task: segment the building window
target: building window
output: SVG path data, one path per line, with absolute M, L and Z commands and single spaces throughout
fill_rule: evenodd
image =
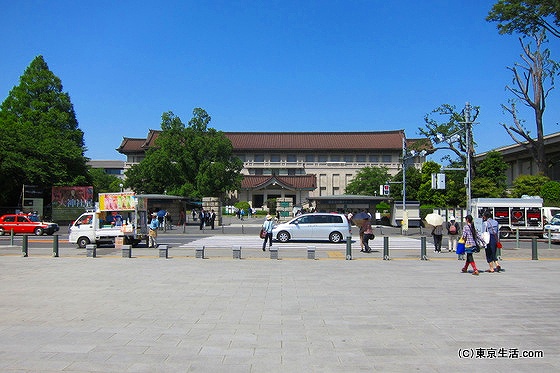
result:
M 315 161 L 315 155 L 313 154 L 307 154 L 305 157 L 305 161 L 308 163 L 314 163 Z
M 385 163 L 391 163 L 392 161 L 392 156 L 390 155 L 382 155 L 382 162 Z
M 352 155 L 345 155 L 344 157 L 344 161 L 347 162 L 348 162 L 352 163 L 354 160 L 354 156 Z
M 373 163 L 378 163 L 379 161 L 379 156 L 377 155 L 370 155 L 369 157 L 369 161 Z
M 246 160 L 246 155 L 244 154 L 240 154 L 236 156 L 243 162 L 247 161 Z
M 364 155 L 356 155 L 356 162 L 361 163 L 365 163 L 366 161 L 366 156 Z
M 340 156 L 338 155 L 331 155 L 330 157 L 330 161 L 333 162 L 339 162 L 340 160 Z
M 260 169 L 256 169 L 252 170 L 254 171 L 254 175 L 263 175 L 263 169 L 262 169 L 258 168 Z
M 318 162 L 327 162 L 328 160 L 328 156 L 323 154 L 322 154 L 318 156 Z
M 288 154 L 287 157 L 287 162 L 289 162 L 293 163 L 297 162 L 297 156 L 294 154 Z
M 288 169 L 288 175 L 292 176 L 295 175 L 296 175 L 296 169 Z
M 270 157 L 270 162 L 272 162 L 279 163 L 281 159 L 280 155 L 278 154 L 271 154 Z
M 264 154 L 255 154 L 254 157 L 254 162 L 264 162 Z

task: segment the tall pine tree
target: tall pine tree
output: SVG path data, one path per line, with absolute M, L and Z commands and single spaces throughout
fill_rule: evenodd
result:
M 68 93 L 63 92 L 61 80 L 51 72 L 42 56 L 37 56 L 31 63 L 20 78 L 19 85 L 14 87 L 0 107 L 0 206 L 17 206 L 23 184 L 38 185 L 48 192 L 52 185 L 74 185 L 84 182 L 88 177 L 85 153 L 84 134 L 79 128 L 73 106 Z

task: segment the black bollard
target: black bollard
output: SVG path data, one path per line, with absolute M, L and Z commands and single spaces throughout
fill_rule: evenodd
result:
M 22 257 L 28 257 L 28 235 L 24 235 L 22 240 Z
M 352 250 L 351 252 L 352 246 L 351 248 L 352 242 L 352 236 L 347 236 L 346 239 L 346 260 L 352 260 Z
M 421 239 L 421 252 L 420 254 L 421 258 L 419 259 L 424 260 L 428 260 L 426 253 L 426 236 L 422 236 Z
M 58 235 L 53 235 L 53 257 L 59 257 L 59 242 Z
M 537 243 L 537 239 L 538 238 L 534 237 L 532 239 L 532 260 L 538 260 Z
M 383 260 L 390 260 L 389 253 L 389 238 L 388 236 L 384 236 L 384 240 L 383 255 Z

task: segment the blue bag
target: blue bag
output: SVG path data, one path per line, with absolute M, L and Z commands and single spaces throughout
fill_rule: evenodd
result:
M 465 243 L 463 242 L 458 242 L 456 250 L 456 254 L 459 255 L 463 255 L 465 252 Z

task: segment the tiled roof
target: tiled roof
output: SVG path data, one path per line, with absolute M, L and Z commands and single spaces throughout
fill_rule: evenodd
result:
M 229 138 L 235 151 L 280 151 L 284 150 L 317 151 L 340 150 L 392 150 L 402 148 L 402 140 L 405 132 L 399 129 L 394 131 L 360 132 L 224 132 L 225 136 Z M 125 138 L 122 145 L 117 150 L 122 153 L 144 150 L 153 145 L 160 131 L 150 130 L 146 139 L 131 139 Z M 407 143 L 414 141 L 410 138 Z
M 244 175 L 243 178 L 241 188 L 244 189 L 253 189 L 266 186 L 275 182 L 286 187 L 296 189 L 301 189 L 314 190 L 316 187 L 316 175 L 312 174 L 307 175 L 289 176 L 273 176 L 251 175 Z
M 404 135 L 403 131 L 387 131 L 385 132 L 225 132 L 225 135 L 231 140 L 234 151 L 261 150 L 290 150 L 311 151 L 324 150 L 354 150 L 393 149 L 402 147 L 402 139 Z
M 124 137 L 122 142 L 120 146 L 116 150 L 123 154 L 127 154 L 127 153 L 144 151 L 146 150 L 142 147 L 146 142 L 146 138 L 130 138 Z

